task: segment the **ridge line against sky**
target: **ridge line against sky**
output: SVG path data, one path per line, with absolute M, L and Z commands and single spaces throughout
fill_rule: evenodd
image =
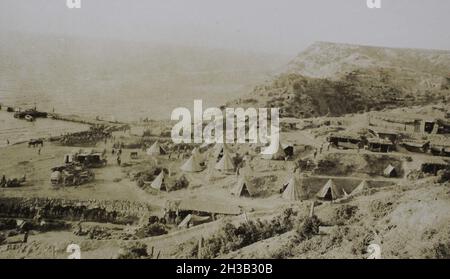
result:
M 367 9 L 366 0 L 175 0 L 82 0 L 82 9 L 68 9 L 65 4 L 66 0 L 0 0 L 0 36 L 1 40 L 11 31 L 17 32 L 43 34 L 63 34 L 67 36 L 113 39 L 214 48 L 232 49 L 257 52 L 272 53 L 294 56 L 316 41 L 321 41 L 403 48 L 450 50 L 450 33 L 448 29 L 450 25 L 450 0 L 382 0 L 382 9 Z

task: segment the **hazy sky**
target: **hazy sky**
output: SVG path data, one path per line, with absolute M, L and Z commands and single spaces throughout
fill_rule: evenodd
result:
M 294 55 L 316 40 L 400 47 L 450 49 L 450 0 L 382 0 L 382 9 L 367 9 L 366 0 L 82 0 L 82 9 L 67 9 L 65 0 L 0 0 L 0 39 L 4 40 L 8 31 L 66 34 L 72 36 L 117 38 L 125 40 L 148 41 L 152 42 L 239 49 Z

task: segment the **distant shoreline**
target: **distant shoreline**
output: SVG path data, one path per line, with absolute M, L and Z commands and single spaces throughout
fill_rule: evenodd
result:
M 47 119 L 56 121 L 76 123 L 85 125 L 89 126 L 83 130 L 88 130 L 90 127 L 98 125 L 104 125 L 113 129 L 117 129 L 130 124 L 122 122 L 114 121 L 116 122 L 98 119 L 94 119 L 77 115 L 66 115 L 58 113 L 47 113 L 48 117 L 42 119 Z M 14 146 L 27 143 L 30 139 L 22 139 L 15 142 L 10 142 L 10 144 L 2 143 L 0 144 L 0 148 L 4 148 L 10 146 Z M 12 108 L 14 107 L 2 104 L 2 108 L 0 111 L 4 112 L 9 115 L 13 118 L 13 112 L 9 112 L 5 109 L 8 107 Z M 37 136 L 34 138 L 41 138 L 47 141 L 53 138 L 58 137 L 57 135 L 48 135 L 43 137 L 41 136 Z M 26 121 L 24 120 L 17 119 L 17 121 Z M 30 137 L 31 140 L 34 137 L 30 136 Z M 39 119 L 35 120 L 39 122 Z M 2 130 L 0 127 L 0 133 Z M 70 131 L 67 133 L 71 133 Z

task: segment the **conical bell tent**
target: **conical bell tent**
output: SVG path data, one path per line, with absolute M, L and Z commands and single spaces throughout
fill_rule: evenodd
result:
M 282 194 L 282 198 L 286 200 L 293 201 L 299 201 L 308 199 L 308 194 L 306 186 L 304 180 L 304 178 L 299 179 L 295 173 L 285 185 L 284 184 L 285 188 Z
M 231 191 L 231 194 L 237 196 L 237 197 L 246 196 L 251 197 L 255 195 L 256 194 L 256 190 L 253 184 L 249 182 L 249 180 L 244 176 L 239 176 L 237 182 Z
M 194 158 L 198 163 L 202 163 L 204 160 L 203 156 L 202 155 L 197 147 L 195 147 L 192 151 L 191 153 Z
M 166 154 L 166 152 L 161 146 L 157 140 L 151 147 L 147 149 L 146 154 L 152 156 L 162 155 Z
M 203 169 L 199 163 L 194 155 L 192 155 L 180 168 L 182 171 L 187 172 L 199 172 L 203 170 Z
M 164 171 L 161 171 L 160 173 L 153 181 L 150 185 L 153 189 L 160 190 L 166 190 L 165 184 L 164 182 L 165 176 Z
M 337 199 L 342 196 L 338 188 L 334 182 L 334 181 L 330 179 L 327 182 L 323 187 L 317 194 L 317 197 L 321 199 L 328 200 L 333 200 Z
M 363 180 L 350 194 L 351 196 L 360 194 L 362 193 L 369 188 L 368 184 L 366 180 Z
M 232 172 L 236 169 L 235 168 L 233 161 L 230 156 L 226 148 L 224 148 L 223 151 L 223 155 L 219 162 L 216 164 L 215 169 L 224 172 Z

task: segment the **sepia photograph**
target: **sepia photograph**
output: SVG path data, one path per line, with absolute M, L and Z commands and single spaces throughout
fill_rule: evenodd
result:
M 28 259 L 181 260 L 170 273 L 202 276 L 276 273 L 276 263 L 264 260 L 347 259 L 450 259 L 450 1 L 440 0 L 226 0 L 0 0 L 0 261 Z M 229 266 L 229 260 L 258 260 L 250 264 Z M 215 259 L 214 266 L 203 261 Z

